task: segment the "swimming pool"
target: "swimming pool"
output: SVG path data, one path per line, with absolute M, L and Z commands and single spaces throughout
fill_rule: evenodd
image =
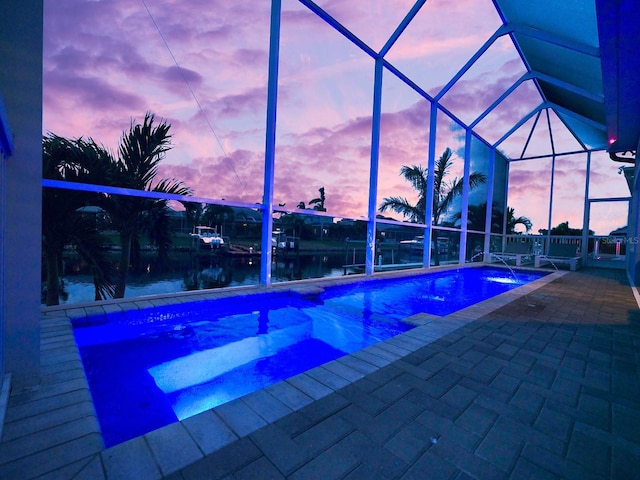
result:
M 421 312 L 443 316 L 541 277 L 545 273 L 519 271 L 515 277 L 510 270 L 491 267 L 451 270 L 397 278 L 380 278 L 323 287 L 306 287 L 293 290 L 264 292 L 79 319 L 74 320 L 74 332 L 84 365 L 105 443 L 108 447 L 209 409 L 373 344 L 386 340 L 413 327 L 402 319 Z

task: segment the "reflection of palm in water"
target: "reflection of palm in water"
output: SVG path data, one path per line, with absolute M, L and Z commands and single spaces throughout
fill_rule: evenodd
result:
M 259 335 L 268 333 L 268 326 L 269 320 L 268 316 L 269 312 L 268 309 L 262 308 L 264 309 L 260 309 L 258 319 L 258 327 L 257 334 Z
M 133 288 L 128 292 L 133 296 L 170 292 L 162 287 L 162 291 L 158 292 L 158 287 L 175 281 L 174 291 L 187 291 L 245 285 L 258 285 L 260 277 L 260 261 L 255 259 L 206 255 L 192 256 L 188 252 L 174 251 L 166 265 L 160 265 L 154 262 L 149 252 L 142 252 L 143 263 L 151 265 L 150 271 L 139 274 L 131 273 L 127 285 Z M 289 280 L 289 276 L 293 271 L 296 279 L 319 278 L 330 276 L 343 276 L 344 252 L 309 255 L 299 255 L 291 259 L 286 269 L 281 265 L 272 267 L 272 281 L 277 282 Z M 73 288 L 67 288 L 69 295 L 68 303 L 74 303 L 94 300 L 92 274 L 89 266 L 81 262 L 77 255 L 65 254 L 65 283 L 73 284 Z M 223 274 L 219 281 L 202 280 L 201 272 L 211 266 L 222 268 Z

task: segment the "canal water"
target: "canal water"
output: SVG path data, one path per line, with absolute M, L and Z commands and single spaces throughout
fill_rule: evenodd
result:
M 202 254 L 195 256 L 187 252 L 179 252 L 171 256 L 171 261 L 165 265 L 159 265 L 152 253 L 144 253 L 138 271 L 129 272 L 125 295 L 125 299 L 149 295 L 166 294 L 185 291 L 251 285 L 258 285 L 260 276 L 260 256 L 227 256 L 215 254 Z M 343 252 L 304 252 L 296 254 L 274 256 L 272 263 L 272 283 L 313 278 L 333 277 L 362 272 L 362 266 L 344 267 L 351 264 L 364 265 L 364 252 Z M 75 257 L 67 257 L 64 262 L 63 295 L 59 304 L 69 304 L 94 301 L 95 291 L 90 270 Z M 395 257 L 393 262 L 417 260 L 410 258 L 402 259 Z M 391 263 L 391 258 L 385 259 L 385 263 Z M 114 253 L 114 266 L 118 256 Z

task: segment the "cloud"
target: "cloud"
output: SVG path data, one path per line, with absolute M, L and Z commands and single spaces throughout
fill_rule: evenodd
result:
M 233 57 L 237 64 L 241 66 L 258 65 L 266 65 L 268 61 L 268 54 L 267 50 L 259 49 L 240 48 L 234 52 Z
M 174 66 L 168 66 L 164 71 L 163 78 L 171 83 L 179 83 L 181 86 L 185 82 L 189 83 L 192 87 L 198 85 L 202 83 L 203 77 L 198 73 L 192 70 L 186 68 Z
M 47 107 L 47 100 L 50 99 L 55 102 L 60 99 L 51 97 L 62 95 L 71 100 L 71 104 L 80 105 L 86 109 L 99 111 L 110 110 L 116 110 L 121 107 L 142 109 L 146 103 L 142 96 L 117 88 L 100 78 L 92 77 L 70 76 L 63 72 L 49 72 L 44 74 L 44 80 L 48 86 L 45 93 L 45 107 Z
M 256 88 L 230 95 L 221 96 L 207 103 L 212 108 L 216 115 L 221 115 L 227 117 L 237 117 L 241 115 L 256 111 L 264 111 L 266 107 L 266 88 Z
M 148 109 L 171 123 L 174 146 L 160 168 L 161 175 L 181 179 L 201 196 L 259 203 L 263 195 L 269 42 L 270 2 L 191 0 L 159 0 L 147 3 L 151 17 L 141 2 L 60 0 L 45 3 L 44 94 L 44 129 L 70 137 L 91 136 L 113 150 L 133 117 L 140 120 Z M 335 215 L 361 217 L 367 210 L 370 167 L 374 60 L 298 2 L 286 2 L 283 9 L 276 133 L 276 201 L 290 206 L 314 198 L 322 185 L 327 191 L 327 206 Z M 499 22 L 495 10 L 474 0 L 450 2 L 426 2 L 387 58 L 420 85 L 438 91 L 495 30 Z M 415 193 L 399 174 L 401 165 L 426 164 L 429 138 L 429 106 L 425 100 L 385 71 L 381 123 L 378 202 L 383 196 L 400 195 L 412 198 Z M 445 97 L 445 106 L 461 118 L 473 120 L 520 76 L 522 64 L 510 51 L 498 51 L 493 68 L 466 78 Z M 327 0 L 321 6 L 375 49 L 383 45 L 413 4 L 413 0 L 354 2 Z M 546 225 L 545 213 L 533 212 L 532 198 L 547 199 L 549 178 L 541 163 L 514 166 L 510 195 L 518 214 L 531 216 Z M 478 130 L 494 142 L 541 101 L 533 84 L 527 81 L 478 126 Z M 448 146 L 461 155 L 464 131 L 454 129 L 447 118 L 440 115 L 436 155 Z M 500 147 L 517 156 L 528 135 L 526 125 Z M 605 190 L 612 181 L 608 175 L 595 172 L 591 181 Z M 576 185 L 569 168 L 557 174 L 571 191 Z M 460 176 L 463 162 L 457 157 L 451 176 Z M 557 139 L 575 147 L 569 137 Z
M 229 157 L 203 157 L 195 158 L 187 165 L 174 165 L 167 163 L 161 164 L 158 173 L 161 178 L 177 178 L 193 189 L 194 195 L 214 199 L 223 199 L 247 202 L 251 203 L 260 202 L 263 194 L 263 157 L 256 158 L 256 152 L 238 150 L 233 152 Z M 240 171 L 247 177 L 251 178 L 251 183 L 239 175 Z

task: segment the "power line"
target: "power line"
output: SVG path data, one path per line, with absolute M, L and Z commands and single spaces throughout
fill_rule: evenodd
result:
M 159 26 L 149 9 L 145 1 L 146 0 L 140 0 L 152 21 L 165 46 L 179 71 L 184 82 L 187 86 L 192 96 L 203 116 L 209 128 L 216 140 L 225 157 L 229 162 L 232 170 L 242 188 L 244 194 L 248 194 L 247 193 L 244 183 L 236 171 L 233 160 L 226 152 L 220 139 L 214 129 L 194 91 L 186 77 L 182 68 L 179 64 Z

